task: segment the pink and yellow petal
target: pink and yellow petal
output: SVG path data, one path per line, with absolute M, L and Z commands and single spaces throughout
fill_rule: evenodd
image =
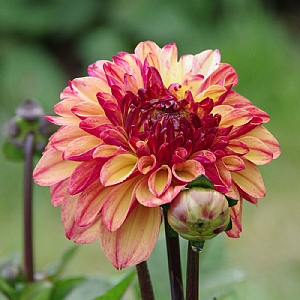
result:
M 141 176 L 137 176 L 120 184 L 114 187 L 111 191 L 107 197 L 102 210 L 103 223 L 109 231 L 115 231 L 122 225 L 126 218 L 128 214 L 137 203 L 134 191 L 136 185 L 142 178 Z
M 99 91 L 104 92 L 110 92 L 110 87 L 103 81 L 95 77 L 84 77 L 80 78 L 77 78 L 71 81 L 71 88 L 75 95 L 86 101 L 92 101 L 97 103 L 97 98 L 96 96 Z
M 231 173 L 232 178 L 238 187 L 247 194 L 255 198 L 261 198 L 265 197 L 266 191 L 261 175 L 255 164 L 245 159 L 244 158 L 245 169 L 240 171 L 234 172 Z
M 106 201 L 108 194 L 112 191 L 112 187 L 103 187 L 97 179 L 81 193 L 78 199 L 76 206 L 75 215 L 75 219 L 76 223 L 80 226 L 87 226 L 93 222 L 94 222 L 95 218 L 99 215 L 105 201 Z
M 188 160 L 183 162 L 177 163 L 172 166 L 172 172 L 175 178 L 182 182 L 189 182 L 193 180 L 198 176 L 202 174 L 205 174 L 205 170 L 201 163 L 195 160 Z
M 255 137 L 256 138 L 263 142 L 270 150 L 273 154 L 273 159 L 275 159 L 279 156 L 281 152 L 280 150 L 280 146 L 278 142 L 272 134 L 264 127 L 260 125 L 256 127 L 247 134 L 247 136 Z
M 98 137 L 87 135 L 89 136 L 84 136 L 74 139 L 66 148 L 63 153 L 63 159 L 68 160 L 84 160 L 91 159 L 94 149 L 101 143 L 101 139 L 97 138 Z
M 261 141 L 257 138 L 252 136 L 246 136 L 239 138 L 239 140 L 246 144 L 250 151 L 243 156 L 253 163 L 257 165 L 263 165 L 268 163 L 272 161 L 273 157 L 273 154 L 271 150 Z
M 68 193 L 69 179 L 66 179 L 50 186 L 51 202 L 55 207 L 61 205 L 65 198 L 66 197 L 68 196 Z
M 109 186 L 123 182 L 126 179 L 136 170 L 137 166 L 138 159 L 135 155 L 129 154 L 122 154 L 112 158 L 109 160 L 104 164 L 100 173 L 100 179 L 101 183 L 105 186 Z
M 62 158 L 62 152 L 56 150 L 51 148 L 45 152 L 40 160 L 37 165 L 33 173 L 33 178 L 36 183 L 43 186 L 49 186 L 57 183 L 65 179 L 70 177 L 72 173 L 75 169 L 78 166 L 79 162 L 69 161 L 64 161 Z
M 152 208 L 145 207 L 139 204 L 138 204 L 120 228 L 113 232 L 108 231 L 104 224 L 100 222 L 100 241 L 102 249 L 112 264 L 119 270 L 123 268 L 132 266 L 148 259 L 156 243 L 159 232 L 161 221 L 161 211 L 160 207 Z
M 83 136 L 87 136 L 88 134 L 77 126 L 64 126 L 59 129 L 55 134 L 51 136 L 50 140 L 51 146 L 55 149 L 60 151 L 64 151 L 69 144 L 75 139 Z
M 149 176 L 148 185 L 150 191 L 157 197 L 159 197 L 167 190 L 171 183 L 172 177 L 172 172 L 169 166 L 165 165 L 162 165 L 161 167 L 154 172 Z

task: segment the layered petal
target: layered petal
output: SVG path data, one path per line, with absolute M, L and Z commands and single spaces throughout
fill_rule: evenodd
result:
M 106 227 L 103 223 L 100 223 L 100 243 L 103 251 L 114 266 L 120 270 L 123 268 L 135 265 L 148 259 L 155 245 L 159 232 L 161 221 L 161 211 L 160 207 L 150 208 L 138 204 L 120 228 L 113 232 L 108 231 Z

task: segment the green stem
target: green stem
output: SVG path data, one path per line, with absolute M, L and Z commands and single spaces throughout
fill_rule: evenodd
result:
M 153 300 L 155 299 L 151 281 L 149 272 L 146 261 L 144 261 L 137 265 L 136 266 L 138 277 L 139 284 L 141 293 L 142 300 Z
M 163 209 L 164 214 L 165 230 L 166 241 L 167 249 L 168 260 L 169 276 L 170 281 L 171 293 L 172 300 L 182 300 L 184 299 L 182 279 L 181 265 L 180 252 L 180 247 L 178 235 L 170 237 L 168 233 L 169 231 L 169 224 L 167 218 L 167 210 Z
M 191 300 L 198 300 L 199 298 L 200 291 L 199 286 L 199 252 L 193 250 L 190 242 L 189 241 L 188 248 L 187 271 L 186 285 L 186 299 Z
M 24 150 L 25 154 L 24 177 L 24 222 L 24 265 L 26 278 L 27 282 L 34 282 L 33 259 L 33 253 L 32 230 L 32 180 L 33 162 L 34 140 L 34 133 L 29 133 L 25 139 Z

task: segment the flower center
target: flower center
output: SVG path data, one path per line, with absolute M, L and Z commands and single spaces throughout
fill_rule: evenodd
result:
M 139 157 L 154 154 L 160 163 L 172 165 L 175 152 L 179 149 L 185 148 L 185 160 L 194 152 L 204 149 L 210 149 L 217 133 L 221 117 L 220 115 L 212 115 L 213 102 L 210 98 L 205 99 L 200 102 L 195 102 L 190 91 L 185 91 L 184 96 L 180 98 L 180 85 L 175 83 L 166 88 L 162 83 L 162 81 L 156 78 L 156 80 L 149 81 L 146 87 L 139 89 L 136 95 L 128 91 L 123 100 L 124 105 L 123 112 L 125 127 L 130 142 Z

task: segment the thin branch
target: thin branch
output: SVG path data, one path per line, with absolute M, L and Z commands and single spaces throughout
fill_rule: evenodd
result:
M 193 250 L 190 242 L 189 241 L 188 248 L 187 271 L 186 286 L 186 299 L 191 300 L 198 300 L 200 291 L 199 288 L 199 251 L 195 251 Z
M 168 260 L 169 275 L 171 291 L 172 300 L 182 300 L 184 299 L 182 279 L 181 263 L 180 254 L 180 247 L 178 235 L 174 237 L 170 237 L 168 233 L 169 231 L 169 226 L 167 218 L 167 210 L 163 209 L 164 214 L 165 230 L 166 241 Z
M 138 277 L 139 284 L 141 293 L 142 300 L 153 300 L 155 299 L 152 285 L 149 272 L 146 261 L 144 261 L 137 265 L 136 266 Z
M 24 177 L 24 218 L 23 216 L 24 222 L 24 264 L 26 279 L 28 282 L 32 282 L 34 280 L 33 259 L 33 253 L 32 230 L 32 179 L 33 161 L 34 139 L 34 133 L 29 133 L 25 139 L 24 150 L 25 154 Z

